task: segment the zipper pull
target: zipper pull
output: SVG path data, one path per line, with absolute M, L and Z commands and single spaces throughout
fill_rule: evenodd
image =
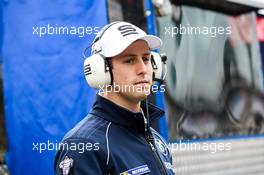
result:
M 144 123 L 144 128 L 146 134 L 148 130 L 148 125 L 147 120 L 142 109 L 143 108 L 139 108 L 141 109 L 141 112 L 143 117 Z
M 146 133 L 148 129 L 147 126 L 147 120 L 144 116 L 143 114 L 144 121 L 145 131 Z

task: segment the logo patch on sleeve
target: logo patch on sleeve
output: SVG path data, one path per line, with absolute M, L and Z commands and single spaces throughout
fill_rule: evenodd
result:
M 121 173 L 119 174 L 122 175 L 141 175 L 147 173 L 151 172 L 150 171 L 148 166 L 146 165 L 141 165 L 143 166 L 136 167 L 134 168 Z
M 168 154 L 167 147 L 163 141 L 157 138 L 155 138 L 155 143 L 157 147 L 157 148 L 159 151 L 160 152 L 164 155 L 167 156 Z
M 173 165 L 169 162 L 164 162 L 165 165 L 167 169 L 173 170 Z
M 68 175 L 70 172 L 70 170 L 73 166 L 73 162 L 74 162 L 72 158 L 69 158 L 67 155 L 64 160 L 61 162 L 60 161 L 59 168 L 62 169 L 62 175 Z

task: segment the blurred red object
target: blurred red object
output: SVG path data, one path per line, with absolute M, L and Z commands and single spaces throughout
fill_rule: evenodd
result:
M 257 18 L 257 32 L 258 38 L 260 42 L 264 42 L 264 18 L 258 17 Z

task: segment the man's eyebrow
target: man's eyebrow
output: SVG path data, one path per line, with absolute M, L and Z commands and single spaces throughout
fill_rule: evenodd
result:
M 129 57 L 132 56 L 130 57 L 137 56 L 137 54 L 136 54 L 129 53 L 127 54 L 122 55 L 122 57 Z M 141 55 L 146 56 L 150 55 L 150 52 L 148 52 L 144 53 Z
M 134 54 L 128 54 L 130 53 L 122 55 L 122 57 L 128 57 L 133 56 L 131 57 L 136 56 L 138 55 Z
M 147 52 L 142 55 L 150 55 L 152 53 L 149 52 Z

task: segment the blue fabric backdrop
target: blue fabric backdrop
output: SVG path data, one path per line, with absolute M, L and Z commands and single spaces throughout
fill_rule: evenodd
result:
M 2 0 L 0 0 L 0 62 L 2 65 L 2 50 L 3 36 L 3 13 L 4 1 Z
M 148 34 L 157 35 L 157 30 L 155 18 L 153 5 L 151 0 L 146 0 L 146 4 L 145 5 L 147 10 L 151 12 L 150 15 L 147 16 L 147 20 Z M 166 120 L 166 116 L 164 115 L 159 121 L 159 131 L 161 135 L 162 135 L 164 139 L 168 141 L 168 132 Z M 164 103 L 164 93 L 158 92 L 156 94 L 155 92 L 156 101 L 156 105 L 162 109 L 165 110 L 166 107 Z
M 101 27 L 107 23 L 106 6 L 105 0 L 66 1 L 38 0 L 14 0 L 3 2 L 3 22 L 4 36 L 2 49 L 3 53 L 3 63 L 5 107 L 8 141 L 8 164 L 12 175 L 48 175 L 53 174 L 53 164 L 55 152 L 54 148 L 59 142 L 65 133 L 87 114 L 91 106 L 95 96 L 95 91 L 87 87 L 83 73 L 83 62 L 82 53 L 84 48 L 89 45 L 97 32 Z M 82 27 L 88 27 L 84 36 Z M 45 26 L 47 35 L 41 33 L 45 33 Z M 60 30 L 59 27 L 66 27 Z M 44 150 L 40 150 L 40 145 Z

